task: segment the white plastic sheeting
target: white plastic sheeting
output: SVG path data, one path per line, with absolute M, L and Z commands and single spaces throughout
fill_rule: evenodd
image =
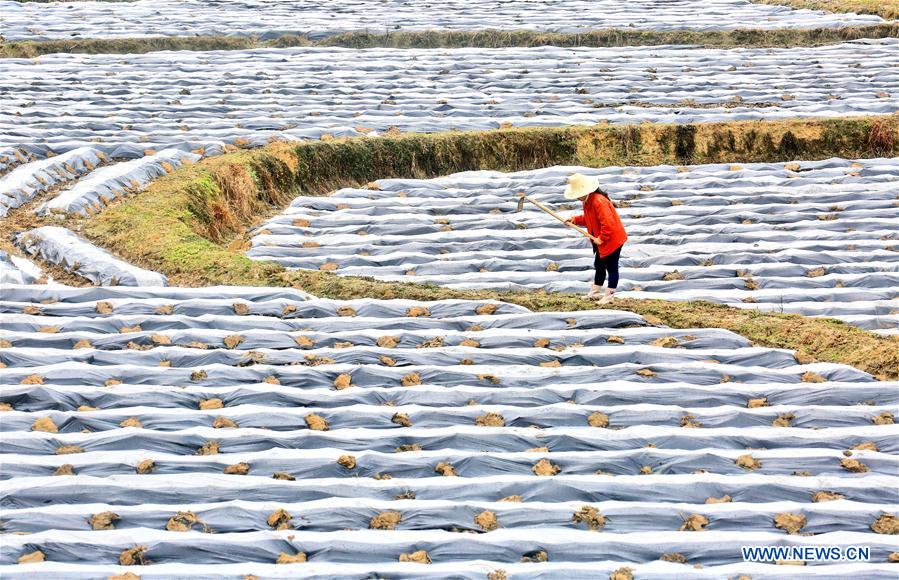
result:
M 166 286 L 166 276 L 134 266 L 97 247 L 65 228 L 53 226 L 43 226 L 16 234 L 16 244 L 28 253 L 86 278 L 97 284 L 107 285 L 142 286 Z
M 99 164 L 106 160 L 106 156 L 99 150 L 89 147 L 80 147 L 59 155 L 19 166 L 0 178 L 0 217 L 5 217 L 10 209 L 16 208 L 53 188 L 91 172 Z
M 797 365 L 791 352 L 751 347 L 744 338 L 723 330 L 655 328 L 631 313 L 612 310 L 534 314 L 518 306 L 488 301 L 322 300 L 282 288 L 56 288 L 10 285 L 0 301 L 0 401 L 8 406 L 0 423 L 0 497 L 6 534 L 0 572 L 11 579 L 51 573 L 91 579 L 131 570 L 144 578 L 228 576 L 354 578 L 377 576 L 482 578 L 497 568 L 524 578 L 594 578 L 624 566 L 654 578 L 784 577 L 781 566 L 741 562 L 740 545 L 867 545 L 873 550 L 870 564 L 807 564 L 800 576 L 888 578 L 894 571 L 885 564 L 896 543 L 870 527 L 899 502 L 897 427 L 882 418 L 899 411 L 899 389 L 850 367 L 831 364 Z M 119 567 L 120 552 L 141 545 L 151 566 Z M 165 531 L 170 518 L 183 511 L 197 518 L 193 533 Z M 801 534 L 789 535 L 774 524 L 785 513 L 802 515 Z M 396 511 L 396 530 L 371 530 L 373 517 Z M 280 553 L 306 553 L 308 563 L 274 567 Z M 707 533 L 679 531 L 692 514 L 705 518 Z M 432 565 L 399 562 L 401 555 L 426 550 Z M 90 518 L 111 511 L 109 531 L 91 531 Z M 47 557 L 43 564 L 15 564 L 20 556 L 39 550 Z M 663 554 L 681 554 L 687 564 L 657 561 Z M 843 497 L 835 501 L 812 501 L 821 490 Z M 865 472 L 850 473 L 848 459 L 860 462 Z M 727 497 L 729 503 L 707 504 L 706 499 Z M 271 515 L 282 508 L 285 528 Z M 64 464 L 73 476 L 53 475 Z
M 0 95 L 0 148 L 48 145 L 58 152 L 99 143 L 158 149 L 186 141 L 221 141 L 260 146 L 272 138 L 310 138 L 370 134 L 395 128 L 420 132 L 496 128 L 505 123 L 521 126 L 554 126 L 651 121 L 680 123 L 723 120 L 816 117 L 894 113 L 899 107 L 899 78 L 894 67 L 899 39 L 879 39 L 808 48 L 720 50 L 681 46 L 567 49 L 554 47 L 539 48 L 422 50 L 303 48 L 213 52 L 173 52 L 132 55 L 55 54 L 33 59 L 3 59 L 0 68 L 7 90 Z
M 74 213 L 85 215 L 101 211 L 109 203 L 116 198 L 141 189 L 152 180 L 170 172 L 181 165 L 195 162 L 201 158 L 200 154 L 188 153 L 172 148 L 148 156 L 114 165 L 94 172 L 71 187 L 62 191 L 52 199 L 42 204 L 38 209 L 38 213 Z
M 285 212 L 263 224 L 252 239 L 250 257 L 302 269 L 334 268 L 337 274 L 371 276 L 390 281 L 433 283 L 455 288 L 538 289 L 569 292 L 586 292 L 592 279 L 592 255 L 588 242 L 527 202 L 519 213 L 515 213 L 520 191 L 569 216 L 580 212 L 579 203 L 566 202 L 560 194 L 566 177 L 575 171 L 595 175 L 616 202 L 630 238 L 622 254 L 622 296 L 722 302 L 745 308 L 837 317 L 868 329 L 889 331 L 899 327 L 899 208 L 895 199 L 899 180 L 899 159 L 829 160 L 810 162 L 602 168 L 559 167 L 514 173 L 469 172 L 428 180 L 388 179 L 377 182 L 377 189 L 342 189 L 327 197 L 299 197 Z
M 623 3 L 612 0 L 589 1 L 581 0 L 518 0 L 499 2 L 488 0 L 450 0 L 438 3 L 409 2 L 401 0 L 318 0 L 296 3 L 289 0 L 221 0 L 211 3 L 200 0 L 141 0 L 126 3 L 84 2 L 37 4 L 0 0 L 0 25 L 7 40 L 27 40 L 161 36 L 227 35 L 254 35 L 269 39 L 285 35 L 305 35 L 316 39 L 346 31 L 363 30 L 379 34 L 400 31 L 441 30 L 520 29 L 565 32 L 577 32 L 605 28 L 634 28 L 642 30 L 726 30 L 740 28 L 759 28 L 763 29 L 836 27 L 883 22 L 879 16 L 827 13 L 815 10 L 793 10 L 787 7 L 762 5 L 745 0 L 639 0 Z
M 13 284 L 17 285 L 22 284 L 32 284 L 42 275 L 40 269 L 35 265 L 26 259 L 16 256 L 11 255 L 0 249 L 0 284 Z

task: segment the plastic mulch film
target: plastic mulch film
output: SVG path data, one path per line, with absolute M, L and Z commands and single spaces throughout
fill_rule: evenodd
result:
M 567 216 L 579 213 L 579 202 L 569 203 L 560 196 L 566 177 L 575 171 L 596 176 L 617 203 L 629 237 L 621 258 L 622 296 L 721 302 L 744 308 L 836 317 L 871 330 L 899 332 L 896 300 L 899 296 L 899 212 L 894 199 L 899 176 L 899 159 L 831 160 L 774 164 L 586 168 L 560 167 L 514 173 L 471 171 L 429 180 L 383 179 L 365 189 L 341 189 L 329 197 L 301 197 L 256 230 L 248 256 L 293 268 L 323 269 L 346 275 L 371 276 L 390 281 L 432 283 L 460 289 L 480 288 L 582 292 L 588 289 L 594 261 L 588 243 L 527 202 L 516 212 L 520 191 Z
M 791 351 L 755 347 L 738 335 L 720 329 L 673 329 L 651 325 L 632 313 L 616 311 L 536 312 L 494 301 L 322 300 L 289 288 L 75 288 L 12 284 L 0 302 L 0 459 L 0 498 L 6 534 L 0 564 L 4 578 L 52 573 L 74 578 L 106 577 L 129 572 L 146 578 L 224 576 L 354 578 L 377 576 L 482 578 L 499 570 L 526 577 L 595 577 L 626 568 L 654 577 L 783 577 L 781 565 L 743 562 L 741 545 L 871 546 L 870 563 L 808 563 L 800 574 L 835 579 L 847 573 L 886 579 L 897 493 L 899 388 L 850 367 L 827 363 L 801 364 Z
M 42 226 L 16 235 L 16 244 L 30 254 L 74 272 L 95 283 L 105 285 L 166 286 L 166 279 L 164 275 L 139 268 L 117 258 L 108 252 L 97 247 L 65 228 L 53 226 Z
M 159 36 L 230 35 L 251 35 L 269 39 L 285 35 L 301 35 L 316 39 L 351 31 L 366 31 L 372 33 L 448 30 L 530 30 L 558 32 L 581 32 L 603 28 L 635 28 L 641 30 L 727 30 L 747 27 L 768 29 L 795 28 L 831 28 L 884 22 L 879 16 L 792 9 L 787 7 L 763 5 L 740 0 L 681 0 L 675 3 L 656 0 L 639 0 L 623 4 L 610 0 L 593 1 L 565 0 L 549 3 L 515 0 L 498 4 L 485 0 L 449 0 L 438 5 L 414 5 L 398 0 L 376 2 L 372 0 L 316 0 L 297 5 L 286 0 L 266 1 L 221 1 L 212 6 L 200 1 L 141 0 L 118 6 L 96 3 L 59 6 L 52 4 L 21 3 L 5 0 L 0 3 L 0 11 L 4 16 L 4 36 L 9 40 L 25 40 Z
M 59 155 L 19 166 L 7 174 L 0 177 L 0 216 L 6 216 L 9 209 L 16 208 L 53 188 L 87 174 L 107 159 L 103 152 L 89 147 L 80 147 Z
M 32 284 L 41 277 L 41 272 L 39 268 L 28 260 L 17 256 L 13 256 L 4 251 L 0 250 L 0 282 L 4 285 L 23 285 Z
M 263 49 L 236 51 L 146 53 L 110 59 L 108 55 L 50 54 L 38 59 L 6 59 L 3 76 L 14 89 L 0 98 L 0 149 L 46 146 L 58 153 L 79 147 L 103 145 L 134 153 L 150 148 L 160 150 L 185 142 L 224 142 L 244 146 L 261 146 L 273 139 L 314 139 L 324 136 L 380 135 L 395 129 L 417 132 L 494 129 L 503 126 L 558 126 L 653 122 L 678 123 L 759 119 L 769 120 L 894 113 L 899 102 L 899 79 L 892 69 L 899 40 L 892 38 L 783 49 L 706 49 L 689 46 L 589 48 L 527 48 L 422 50 L 313 48 Z M 74 70 L 81 84 L 70 82 Z M 157 81 L 162 75 L 168 80 L 163 87 Z M 109 7 L 122 11 L 131 4 Z
M 110 166 L 96 171 L 40 206 L 37 210 L 40 214 L 57 213 L 74 213 L 85 215 L 100 211 L 112 200 L 143 188 L 147 183 L 154 179 L 171 172 L 181 165 L 195 162 L 202 157 L 197 154 L 184 152 L 177 149 L 167 149 L 152 155 Z

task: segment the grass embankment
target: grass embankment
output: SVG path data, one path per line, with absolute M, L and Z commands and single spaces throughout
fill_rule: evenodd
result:
M 365 297 L 427 299 L 456 298 L 494 298 L 520 304 L 535 310 L 578 310 L 596 308 L 595 304 L 571 295 L 525 292 L 457 291 L 435 286 L 381 282 L 365 278 L 341 277 L 325 272 L 289 271 L 276 264 L 250 260 L 240 253 L 246 246 L 246 230 L 285 206 L 295 195 L 324 195 L 336 188 L 363 185 L 375 179 L 393 177 L 427 178 L 459 171 L 486 169 L 513 171 L 561 164 L 595 166 L 782 161 L 800 159 L 889 156 L 899 154 L 899 116 L 873 118 L 709 123 L 692 125 L 645 125 L 507 129 L 484 132 L 456 132 L 274 144 L 255 150 L 239 150 L 180 169 L 152 183 L 144 192 L 117 202 L 101 214 L 83 222 L 83 233 L 96 243 L 139 265 L 165 273 L 173 284 L 191 286 L 216 284 L 294 286 L 326 298 L 345 299 Z M 614 307 L 652 316 L 673 327 L 719 327 L 734 330 L 761 345 L 801 350 L 817 360 L 848 363 L 883 377 L 898 377 L 899 349 L 898 343 L 835 321 L 777 314 L 762 314 L 719 305 L 648 300 L 622 300 Z
M 771 5 L 782 5 L 797 9 L 804 9 L 821 10 L 831 12 L 841 12 L 876 15 L 888 20 L 899 19 L 899 0 L 753 0 L 754 2 Z
M 696 45 L 721 48 L 741 47 L 752 48 L 815 46 L 865 38 L 899 37 L 899 24 L 885 23 L 872 25 L 831 28 L 765 30 L 753 29 L 693 31 L 689 30 L 649 31 L 630 29 L 605 29 L 573 34 L 521 30 L 513 31 L 488 30 L 474 31 L 428 31 L 379 34 L 362 31 L 344 33 L 313 41 L 304 36 L 287 35 L 271 40 L 262 40 L 255 37 L 209 36 L 50 40 L 44 41 L 19 41 L 0 43 L 0 58 L 31 58 L 53 53 L 113 54 L 142 53 L 169 50 L 207 51 L 214 50 L 234 50 L 275 47 L 317 46 L 355 48 L 460 48 L 465 47 L 488 48 L 550 46 L 571 47 L 598 47 L 680 45 Z

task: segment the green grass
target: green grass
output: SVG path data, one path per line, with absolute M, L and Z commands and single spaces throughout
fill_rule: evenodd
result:
M 20 41 L 0 43 L 0 58 L 32 58 L 51 53 L 120 54 L 173 50 L 208 51 L 213 50 L 235 50 L 272 47 L 319 46 L 355 48 L 457 48 L 464 47 L 487 48 L 547 46 L 578 47 L 653 46 L 674 44 L 724 48 L 739 47 L 776 47 L 815 46 L 865 38 L 899 37 L 899 24 L 884 23 L 872 25 L 831 28 L 763 30 L 750 28 L 724 31 L 649 31 L 630 29 L 603 29 L 580 33 L 552 33 L 522 30 L 512 31 L 485 30 L 477 31 L 429 31 L 374 34 L 363 31 L 349 32 L 314 41 L 304 36 L 285 36 L 272 40 L 262 40 L 254 37 L 206 36 L 93 39 L 89 38 L 39 41 Z

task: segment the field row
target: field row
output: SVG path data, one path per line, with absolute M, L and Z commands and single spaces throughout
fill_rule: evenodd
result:
M 3 65 L 7 88 L 0 96 L 0 164 L 16 165 L 15 154 L 41 156 L 102 144 L 135 155 L 179 145 L 195 148 L 222 141 L 244 146 L 265 144 L 271 139 L 312 139 L 329 136 L 375 135 L 397 130 L 422 132 L 487 129 L 505 126 L 553 126 L 648 122 L 694 123 L 703 121 L 888 114 L 897 111 L 899 80 L 894 67 L 899 40 L 882 38 L 813 48 L 720 50 L 679 47 L 483 49 L 418 50 L 302 48 L 220 52 L 185 52 L 119 56 L 50 54 L 37 60 L 9 60 Z
M 220 0 L 212 4 L 199 0 L 140 0 L 133 2 L 22 3 L 6 0 L 0 2 L 0 24 L 7 40 L 49 40 L 53 39 L 217 35 L 252 35 L 267 39 L 288 35 L 300 35 L 315 39 L 350 31 L 365 31 L 376 34 L 439 30 L 530 30 L 552 32 L 583 32 L 597 29 L 682 30 L 729 30 L 743 28 L 779 29 L 804 28 L 831 28 L 884 22 L 879 16 L 823 12 L 759 4 L 744 0 L 636 0 L 625 4 L 611 0 L 590 1 L 580 0 L 518 0 L 499 2 L 488 0 L 450 0 L 438 3 L 413 3 L 400 0 L 313 0 L 298 5 L 290 0 L 252 1 Z
M 257 230 L 248 255 L 254 259 L 274 261 L 290 268 L 319 269 L 346 275 L 371 276 L 390 281 L 433 283 L 459 289 L 477 288 L 584 292 L 589 288 L 593 258 L 588 243 L 528 202 L 516 212 L 520 192 L 567 216 L 580 213 L 580 204 L 568 202 L 560 196 L 567 176 L 576 171 L 596 176 L 618 205 L 629 236 L 622 255 L 622 291 L 625 296 L 722 302 L 746 308 L 835 316 L 872 330 L 895 332 L 899 329 L 899 246 L 898 159 L 848 160 L 832 159 L 774 164 L 586 168 L 560 167 L 515 173 L 469 172 L 428 180 L 384 179 L 365 189 L 341 189 L 329 197 L 301 197 Z

